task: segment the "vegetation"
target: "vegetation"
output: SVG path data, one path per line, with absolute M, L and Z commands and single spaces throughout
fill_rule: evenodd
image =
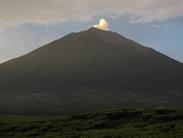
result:
M 50 116 L 22 116 L 0 115 L 0 138 L 179 138 L 183 137 L 183 110 L 161 109 L 152 110 L 144 109 L 124 109 L 122 110 L 118 110 L 98 112 L 94 113 L 82 114 L 66 117 Z

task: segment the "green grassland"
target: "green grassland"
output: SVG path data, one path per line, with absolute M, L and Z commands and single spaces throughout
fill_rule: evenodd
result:
M 14 116 L 10 115 L 0 115 L 0 138 L 183 138 L 183 110 L 167 109 L 123 109 L 121 110 L 104 111 L 93 113 L 81 114 L 70 116 L 34 116 L 26 116 L 18 115 Z

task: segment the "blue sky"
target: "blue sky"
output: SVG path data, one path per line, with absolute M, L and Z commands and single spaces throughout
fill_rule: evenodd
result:
M 2 5 L 11 7 L 12 11 L 7 14 L 2 14 L 3 10 L 0 5 L 0 62 L 1 63 L 8 60 L 25 54 L 49 42 L 59 38 L 71 32 L 78 32 L 87 29 L 97 23 L 100 18 L 105 18 L 109 24 L 109 30 L 117 32 L 122 35 L 138 42 L 146 46 L 151 47 L 183 63 L 183 3 L 178 0 L 162 0 L 154 2 L 151 0 L 145 2 L 142 0 L 135 0 L 135 4 L 130 2 L 122 1 L 118 1 L 118 3 L 112 3 L 108 1 L 95 1 L 86 3 L 79 0 L 71 1 L 65 5 L 69 7 L 72 6 L 71 10 L 67 8 L 65 9 L 57 8 L 57 5 L 63 6 L 66 1 L 61 1 L 57 4 L 55 0 L 51 1 L 45 0 L 49 3 L 44 3 L 39 0 L 27 4 L 32 4 L 32 7 L 39 14 L 32 13 L 33 10 L 26 9 L 26 4 L 28 3 L 18 4 L 23 0 L 17 0 L 13 4 L 10 0 L 6 0 L 10 3 L 0 3 Z M 30 12 L 21 15 L 17 15 L 19 11 L 17 9 L 25 10 Z M 36 2 L 40 2 L 41 5 L 45 4 L 42 9 L 38 5 L 39 11 L 36 6 L 40 3 Z M 62 14 L 57 15 L 58 12 L 62 12 Z M 158 2 L 164 2 L 164 5 Z M 147 11 L 147 15 L 143 13 Z

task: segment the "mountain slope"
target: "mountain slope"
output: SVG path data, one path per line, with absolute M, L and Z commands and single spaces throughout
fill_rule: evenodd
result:
M 183 88 L 182 84 L 183 80 L 183 65 L 176 61 L 150 48 L 145 47 L 114 32 L 98 30 L 99 29 L 91 28 L 88 30 L 77 33 L 72 33 L 62 38 L 33 51 L 25 56 L 9 61 L 0 65 L 0 99 L 1 103 L 0 108 L 2 112 L 32 113 L 64 113 L 81 112 L 93 110 L 123 107 L 179 107 L 183 105 L 181 101 L 183 97 Z

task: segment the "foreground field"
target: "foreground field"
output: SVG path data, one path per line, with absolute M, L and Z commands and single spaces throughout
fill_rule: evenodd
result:
M 67 117 L 49 116 L 20 116 L 0 115 L 0 138 L 183 138 L 183 110 L 159 109 L 154 110 L 134 109 L 123 109 L 125 110 L 120 110 L 106 111 L 94 113 L 82 114 Z

